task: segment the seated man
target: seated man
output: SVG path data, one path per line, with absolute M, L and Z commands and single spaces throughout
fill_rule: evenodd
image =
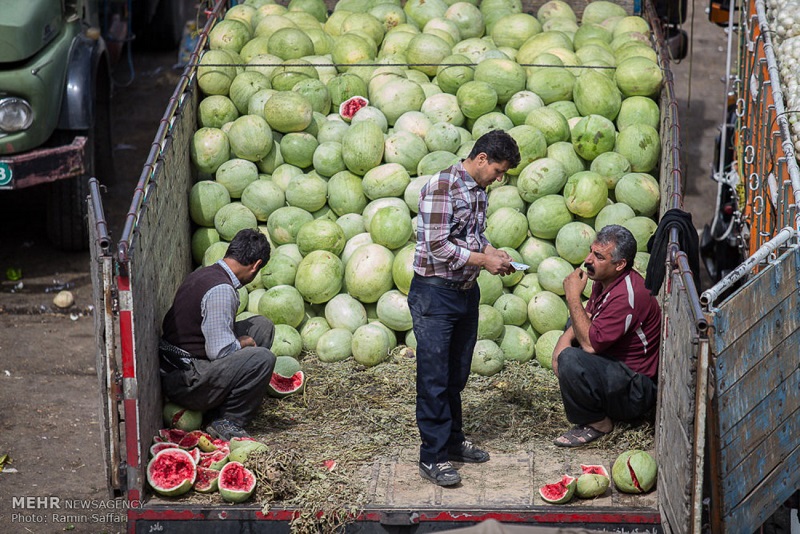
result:
M 558 378 L 567 419 L 576 426 L 554 440 L 556 446 L 571 447 L 582 446 L 610 432 L 613 428 L 613 421 L 634 421 L 646 415 L 656 404 L 661 318 L 660 308 L 657 301 L 644 286 L 644 279 L 632 267 L 637 248 L 635 238 L 625 227 L 610 224 L 599 231 L 585 262 L 586 272 L 577 268 L 563 282 L 570 318 L 567 329 L 554 347 L 553 370 Z M 584 310 L 580 297 L 588 279 L 593 280 L 592 292 Z
M 235 234 L 223 259 L 211 265 L 192 272 L 178 289 L 173 304 L 163 320 L 162 365 L 170 370 L 162 375 L 162 391 L 170 400 L 188 409 L 203 411 L 209 423 L 206 431 L 217 439 L 229 440 L 233 437 L 248 437 L 244 427 L 252 420 L 266 393 L 276 359 L 270 349 L 274 335 L 274 326 L 266 317 L 256 316 L 240 321 L 235 320 L 239 304 L 238 288 L 253 281 L 270 257 L 270 246 L 265 236 L 256 230 L 246 229 Z M 172 366 L 163 364 L 170 354 Z

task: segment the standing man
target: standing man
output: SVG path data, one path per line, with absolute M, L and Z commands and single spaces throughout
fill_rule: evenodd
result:
M 619 225 L 609 225 L 599 231 L 585 261 L 586 272 L 577 268 L 563 282 L 571 323 L 554 348 L 553 369 L 558 378 L 567 419 L 576 426 L 554 440 L 555 445 L 565 447 L 579 447 L 597 439 L 613 430 L 613 421 L 632 421 L 642 418 L 655 406 L 657 395 L 657 378 L 659 358 L 661 315 L 657 300 L 645 287 L 643 278 L 632 267 L 637 248 L 635 239 L 629 230 Z M 594 281 L 590 297 L 584 309 L 580 299 L 588 278 Z
M 163 334 L 160 349 L 162 361 L 162 391 L 170 400 L 186 408 L 203 411 L 209 423 L 206 431 L 214 437 L 228 441 L 233 437 L 249 437 L 243 428 L 252 420 L 266 393 L 276 359 L 270 349 L 274 335 L 274 326 L 266 317 L 256 316 L 240 321 L 235 320 L 239 304 L 238 288 L 253 281 L 270 257 L 270 246 L 266 236 L 257 230 L 245 229 L 235 235 L 223 259 L 211 265 L 192 272 L 178 289 L 172 306 L 163 320 Z
M 510 255 L 491 246 L 485 237 L 487 198 L 486 188 L 520 162 L 519 150 L 513 138 L 502 130 L 494 130 L 480 137 L 466 159 L 434 175 L 421 190 L 413 277 L 408 297 L 417 343 L 417 379 L 416 418 L 422 441 L 419 468 L 422 477 L 440 486 L 457 485 L 462 479 L 449 461 L 477 463 L 489 461 L 489 454 L 466 440 L 462 428 L 461 393 L 467 382 L 477 334 L 480 291 L 475 281 L 482 267 L 494 275 L 513 272 Z

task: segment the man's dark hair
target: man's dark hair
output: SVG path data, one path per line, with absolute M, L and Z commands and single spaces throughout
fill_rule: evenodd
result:
M 602 245 L 611 244 L 615 245 L 613 250 L 611 259 L 615 262 L 625 259 L 627 268 L 632 268 L 637 249 L 637 243 L 632 233 L 625 227 L 618 225 L 607 225 L 598 232 L 595 239 L 596 242 Z
M 508 162 L 512 169 L 518 166 L 520 162 L 520 154 L 518 146 L 515 140 L 509 134 L 502 130 L 492 130 L 482 135 L 475 143 L 467 159 L 474 159 L 481 153 L 486 153 L 489 162 L 493 163 Z
M 266 236 L 258 230 L 248 229 L 243 229 L 238 232 L 230 243 L 224 258 L 231 258 L 243 265 L 248 266 L 253 264 L 260 259 L 263 266 L 269 261 L 270 255 L 270 247 L 269 242 Z

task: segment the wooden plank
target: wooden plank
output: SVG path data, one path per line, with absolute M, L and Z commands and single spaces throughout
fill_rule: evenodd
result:
M 800 445 L 796 437 L 800 431 L 800 411 L 795 411 L 787 420 L 783 422 L 754 450 L 725 477 L 722 483 L 725 502 L 723 513 L 727 513 L 745 499 L 748 493 L 747 488 L 758 487 L 765 475 L 774 471 L 783 472 L 787 478 L 797 481 L 796 469 L 798 468 L 797 462 L 792 463 L 789 459 Z
M 787 374 L 793 373 L 798 367 L 798 352 L 800 345 L 800 328 L 774 347 L 755 344 L 764 356 L 748 373 L 731 388 L 723 394 L 717 396 L 717 401 L 720 413 L 720 434 L 725 441 L 725 433 L 743 419 L 786 379 Z
M 798 445 L 784 461 L 783 465 L 767 474 L 762 483 L 749 493 L 746 498 L 725 516 L 726 532 L 748 533 L 757 531 L 767 518 L 775 512 L 780 504 L 784 503 L 789 497 L 797 491 L 797 472 L 800 467 L 800 445 Z
M 759 475 L 768 472 L 778 464 L 786 454 L 794 448 L 797 440 L 793 439 L 800 431 L 800 411 L 797 407 L 799 398 L 800 370 L 797 370 L 760 404 L 758 409 L 748 414 L 737 427 L 737 439 L 732 440 L 729 446 L 721 446 L 721 475 L 723 479 L 723 487 L 736 486 L 743 493 L 759 483 Z M 770 412 L 770 408 L 778 408 L 795 405 L 794 410 L 784 411 L 774 417 Z
M 693 342 L 697 334 L 689 306 L 688 297 L 680 277 L 674 272 L 665 299 L 659 380 L 659 408 L 656 444 L 659 464 L 659 505 L 664 521 L 672 532 L 689 532 L 691 527 L 691 508 L 693 461 L 692 451 L 694 440 L 695 398 L 697 347 Z
M 107 286 L 103 262 L 112 260 L 104 258 L 98 244 L 97 219 L 101 214 L 95 213 L 93 202 L 88 202 L 90 257 L 90 263 L 92 283 L 92 301 L 95 308 L 93 316 L 96 347 L 95 351 L 96 371 L 99 385 L 101 444 L 105 470 L 106 488 L 108 497 L 113 498 L 117 495 L 116 491 L 120 486 L 119 473 L 120 457 L 119 413 L 115 390 L 110 387 L 108 378 L 115 375 L 115 355 L 113 351 L 108 354 L 107 347 L 108 340 L 113 342 L 114 331 L 107 331 L 106 322 L 111 313 L 105 299 Z
M 718 404 L 720 431 L 723 447 L 736 439 L 737 432 L 731 432 L 732 436 L 727 435 L 728 431 L 738 426 L 744 421 L 749 420 L 752 425 L 763 419 L 766 428 L 770 428 L 769 424 L 779 420 L 780 414 L 794 411 L 793 402 L 798 402 L 791 391 L 792 378 L 798 370 L 798 354 L 800 354 L 800 328 L 770 352 L 732 388 L 716 398 Z M 746 426 L 746 432 L 751 433 L 755 430 L 752 426 Z M 788 381 L 790 391 L 781 393 Z M 779 397 L 772 400 L 776 392 L 780 393 Z M 798 384 L 795 378 L 794 385 Z
M 682 424 L 687 434 L 691 434 L 694 422 L 695 374 L 697 345 L 692 342 L 698 336 L 693 322 L 687 295 L 679 276 L 674 273 L 669 295 L 664 308 L 663 329 L 660 356 L 659 388 L 661 391 L 662 413 L 669 414 L 668 421 Z
M 453 510 L 532 510 L 541 507 L 545 510 L 554 510 L 558 508 L 544 502 L 537 491 L 542 485 L 559 480 L 564 473 L 578 474 L 581 462 L 610 466 L 615 457 L 607 451 L 555 451 L 542 448 L 532 451 L 493 453 L 491 461 L 483 464 L 455 464 L 464 482 L 455 488 L 443 488 L 429 483 L 419 476 L 418 448 L 400 449 L 393 455 L 377 459 L 372 468 L 368 499 L 369 507 L 388 510 L 440 509 Z M 591 499 L 575 499 L 562 508 L 572 513 L 604 513 L 611 508 L 618 512 L 655 510 L 658 494 L 663 491 L 661 487 L 643 495 L 628 495 L 611 488 L 601 496 Z
M 800 250 L 796 249 L 788 252 L 761 272 L 736 292 L 715 311 L 713 323 L 714 335 L 713 353 L 719 354 L 738 339 L 771 309 L 797 289 L 798 262 L 800 264 Z
M 737 381 L 741 380 L 744 375 L 761 365 L 760 361 L 775 347 L 792 333 L 800 329 L 800 299 L 795 291 L 769 311 L 753 325 L 754 326 L 717 355 L 717 365 L 718 393 L 723 396 L 728 390 L 737 388 Z M 757 401 L 764 397 L 756 394 L 753 398 Z M 783 363 L 788 365 L 787 369 L 792 367 L 788 361 Z
M 794 249 L 784 254 L 713 311 L 709 340 L 715 354 L 712 379 L 725 379 L 725 387 L 712 383 L 717 395 L 709 408 L 709 452 L 712 489 L 712 529 L 716 532 L 753 532 L 790 494 L 783 487 L 797 488 L 800 475 L 797 471 L 796 439 L 790 434 L 800 416 L 796 407 L 799 381 L 797 370 L 798 341 L 791 331 L 797 296 L 797 278 L 800 250 Z
M 658 503 L 673 532 L 688 532 L 690 520 L 690 515 L 692 472 L 687 467 L 687 458 L 691 458 L 691 446 L 692 442 L 679 425 L 670 425 L 663 430 L 659 437 L 659 443 L 664 443 L 658 447 L 659 477 L 658 483 L 661 497 Z
M 725 441 L 721 443 L 723 468 L 724 473 L 730 472 L 741 459 L 781 423 L 785 421 L 800 408 L 800 395 L 798 391 L 796 372 L 790 379 L 782 383 L 778 389 L 751 412 L 747 418 L 741 420 L 726 436 Z

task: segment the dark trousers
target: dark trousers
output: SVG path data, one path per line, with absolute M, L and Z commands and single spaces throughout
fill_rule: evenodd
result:
M 227 419 L 241 426 L 246 426 L 256 414 L 267 391 L 267 386 L 271 377 L 276 359 L 270 349 L 274 336 L 274 324 L 264 317 L 256 316 L 235 323 L 235 336 L 250 335 L 255 341 L 258 347 L 246 347 L 217 360 L 191 359 L 189 369 L 174 371 L 162 377 L 162 392 L 172 401 L 183 407 L 204 412 L 207 420 Z
M 480 293 L 477 285 L 466 291 L 435 286 L 421 282 L 415 277 L 412 281 L 408 297 L 417 345 L 416 418 L 421 437 L 420 461 L 428 463 L 448 461 L 447 447 L 463 441 L 461 393 L 466 385 L 470 370 L 473 350 L 477 339 L 478 313 Z
M 567 347 L 558 357 L 559 384 L 567 418 L 572 424 L 583 425 L 598 422 L 607 416 L 614 421 L 634 421 L 642 418 L 656 405 L 657 393 L 656 384 L 647 376 L 635 372 L 618 360 L 606 356 L 588 353 L 577 347 Z

